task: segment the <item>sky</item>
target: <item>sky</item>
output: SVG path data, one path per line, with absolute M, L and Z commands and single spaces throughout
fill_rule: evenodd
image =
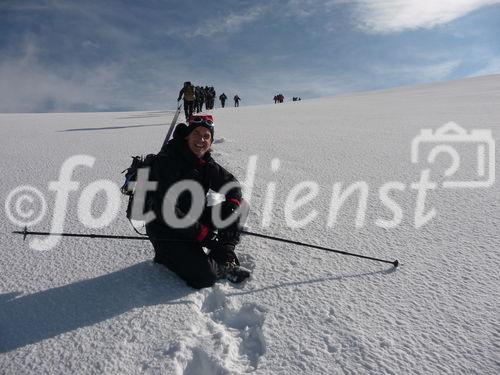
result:
M 68 112 L 173 109 L 183 82 L 188 80 L 197 85 L 214 86 L 218 95 L 224 91 L 229 98 L 237 94 L 242 98 L 241 106 L 272 103 L 273 95 L 283 93 L 286 101 L 295 96 L 305 99 L 362 91 L 500 73 L 500 0 L 350 0 L 248 0 L 241 1 L 219 0 L 143 0 L 74 1 L 44 0 L 33 1 L 0 0 L 0 112 Z

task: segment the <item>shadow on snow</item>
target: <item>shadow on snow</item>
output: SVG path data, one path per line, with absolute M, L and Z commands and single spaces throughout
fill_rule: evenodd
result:
M 146 261 L 115 272 L 94 278 L 31 294 L 17 297 L 21 293 L 9 293 L 0 295 L 0 352 L 6 352 L 83 327 L 92 325 L 114 317 L 138 307 L 165 304 L 186 304 L 191 303 L 181 299 L 194 291 L 189 287 L 174 274 L 162 266 L 154 264 L 150 261 Z
M 164 126 L 168 126 L 168 124 L 164 123 L 160 123 L 156 124 L 149 124 L 139 125 L 117 126 L 101 127 L 89 128 L 84 128 L 70 129 L 60 130 L 57 132 L 64 132 L 83 131 L 87 131 L 106 130 L 110 130 L 125 129 L 130 128 L 149 127 Z
M 115 272 L 94 278 L 16 298 L 20 293 L 13 292 L 0 295 L 0 353 L 13 350 L 83 327 L 92 325 L 114 317 L 138 307 L 166 304 L 187 304 L 193 302 L 181 299 L 194 291 L 173 273 L 162 266 L 153 264 L 149 260 Z M 296 281 L 266 286 L 262 288 L 226 294 L 228 297 L 249 294 L 274 289 L 377 275 L 394 273 L 395 269 L 391 269 L 369 272 Z

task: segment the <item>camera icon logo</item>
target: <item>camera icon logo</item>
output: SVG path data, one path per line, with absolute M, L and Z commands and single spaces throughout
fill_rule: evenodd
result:
M 444 153 L 448 154 L 452 161 L 451 165 L 444 171 L 444 176 L 451 179 L 442 182 L 443 188 L 482 188 L 491 187 L 495 182 L 495 140 L 493 139 L 491 130 L 487 129 L 473 129 L 469 133 L 463 128 L 454 122 L 448 122 L 434 131 L 431 129 L 421 129 L 421 133 L 412 140 L 411 149 L 411 162 L 415 164 L 419 162 L 419 149 L 425 144 L 429 144 L 434 146 L 430 151 L 426 159 L 428 163 L 434 163 L 438 155 Z M 475 170 L 474 174 L 470 180 L 457 179 L 451 177 L 458 172 L 462 164 L 473 165 Z M 466 155 L 471 159 L 475 156 L 475 160 L 462 159 L 456 148 L 465 146 L 468 152 Z

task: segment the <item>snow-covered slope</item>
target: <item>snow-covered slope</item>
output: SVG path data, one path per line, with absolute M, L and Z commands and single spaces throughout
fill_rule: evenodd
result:
M 214 156 L 246 183 L 249 159 L 257 162 L 250 197 L 252 208 L 248 223 L 250 230 L 390 260 L 399 259 L 401 266 L 395 270 L 390 265 L 247 236 L 238 248 L 242 264 L 254 271 L 252 279 L 239 287 L 224 281 L 200 292 L 189 288 L 166 268 L 152 263 L 152 248 L 148 242 L 63 238 L 54 250 L 38 252 L 9 231 L 17 229 L 2 208 L 0 279 L 0 374 L 83 373 L 133 374 L 421 374 L 496 374 L 500 367 L 499 285 L 500 191 L 498 183 L 486 188 L 444 188 L 443 181 L 475 178 L 463 170 L 477 165 L 477 144 L 470 142 L 461 147 L 461 168 L 454 176 L 442 177 L 451 159 L 442 153 L 432 165 L 424 160 L 432 148 L 424 144 L 419 164 L 411 164 L 411 141 L 423 128 L 437 129 L 451 120 L 466 129 L 491 129 L 496 140 L 500 133 L 500 75 L 465 80 L 282 104 L 213 110 L 217 124 Z M 107 179 L 119 185 L 131 155 L 157 152 L 173 114 L 172 110 L 126 113 L 0 114 L 1 169 L 0 194 L 2 205 L 16 186 L 30 185 L 42 192 L 47 201 L 47 215 L 32 230 L 50 230 L 55 196 L 48 183 L 57 180 L 62 163 L 76 153 L 96 157 L 94 167 L 77 166 L 71 179 L 80 183 L 77 191 L 70 193 L 63 230 L 134 235 L 122 213 L 106 229 L 90 230 L 80 223 L 76 207 L 84 189 L 96 180 Z M 426 191 L 424 214 L 435 208 L 436 216 L 417 229 L 414 225 L 419 192 L 411 187 L 428 167 L 436 188 Z M 358 193 L 344 202 L 333 225 L 332 194 L 355 183 L 368 192 L 365 217 L 356 217 Z M 397 209 L 380 201 L 379 189 L 393 181 L 389 196 L 400 209 L 400 225 L 382 229 L 380 220 L 391 221 Z M 295 191 L 302 198 L 309 192 L 312 198 L 285 218 L 285 204 Z M 293 220 L 316 214 L 306 226 L 292 229 Z M 99 214 L 106 200 L 100 194 L 92 209 Z M 28 200 L 19 205 L 27 213 Z M 275 185 L 274 200 L 269 193 Z M 493 160 L 499 165 L 498 151 Z

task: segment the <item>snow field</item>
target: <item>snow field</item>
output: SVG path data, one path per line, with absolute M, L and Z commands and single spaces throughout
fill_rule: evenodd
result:
M 437 189 L 428 191 L 424 210 L 436 209 L 436 216 L 417 230 L 414 224 L 417 191 L 410 189 L 424 168 L 431 168 L 431 179 L 440 184 L 449 161 L 444 156 L 432 165 L 410 164 L 410 141 L 424 128 L 434 129 L 452 120 L 467 129 L 491 129 L 496 140 L 500 130 L 500 76 L 487 76 L 472 79 L 290 103 L 213 110 L 216 121 L 215 158 L 242 181 L 246 179 L 248 160 L 257 155 L 248 225 L 250 230 L 400 262 L 398 270 L 383 264 L 247 236 L 243 238 L 238 250 L 242 264 L 253 271 L 252 278 L 239 287 L 224 281 L 201 291 L 192 290 L 164 267 L 152 264 L 152 247 L 146 242 L 63 239 L 55 249 L 38 253 L 9 232 L 15 229 L 2 210 L 0 278 L 0 373 L 13 374 L 105 373 L 110 374 L 246 374 L 497 374 L 499 367 L 499 266 L 500 190 L 497 183 L 489 189 Z M 131 155 L 155 152 L 160 147 L 173 112 L 162 111 L 73 114 L 0 114 L 0 149 L 4 178 L 0 180 L 0 197 L 3 204 L 8 193 L 19 185 L 32 185 L 45 194 L 50 212 L 33 230 L 49 230 L 54 196 L 47 183 L 57 179 L 62 162 L 74 154 L 88 154 L 97 158 L 93 168 L 77 167 L 72 178 L 81 185 L 69 198 L 64 230 L 91 233 L 78 221 L 77 202 L 84 187 L 99 179 L 109 179 L 119 186 Z M 285 216 L 284 204 L 292 188 L 304 181 L 312 181 L 320 188 L 314 198 L 293 213 L 297 220 L 316 210 L 317 216 L 303 228 L 290 229 Z M 334 226 L 326 225 L 335 183 L 341 183 L 342 189 L 359 181 L 367 182 L 368 190 L 366 213 L 360 226 L 354 225 L 360 196 L 354 193 L 340 209 Z M 400 181 L 406 188 L 390 194 L 403 213 L 399 226 L 388 229 L 375 225 L 377 219 L 391 220 L 393 213 L 378 197 L 378 189 L 389 181 Z M 119 216 L 101 233 L 133 234 L 124 216 L 125 200 Z M 97 196 L 93 212 L 98 216 L 105 203 L 105 197 Z M 464 166 L 471 164 L 472 153 L 464 153 Z M 497 179 L 500 162 L 497 151 L 495 158 Z M 279 159 L 279 168 L 272 168 L 274 159 Z M 268 197 L 274 185 L 274 200 Z

